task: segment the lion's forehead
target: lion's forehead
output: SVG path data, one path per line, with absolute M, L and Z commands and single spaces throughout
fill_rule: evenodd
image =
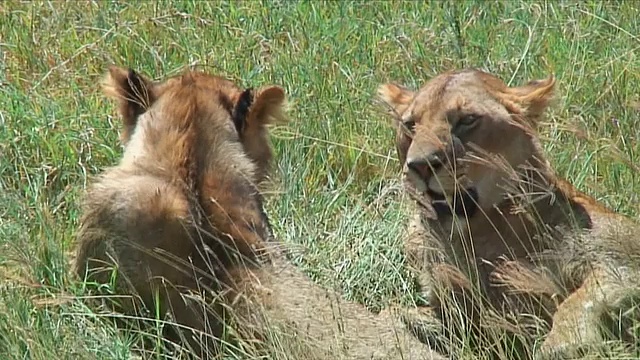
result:
M 474 72 L 463 72 L 436 78 L 425 85 L 419 92 L 404 116 L 405 120 L 413 120 L 419 123 L 429 124 L 435 126 L 440 126 L 448 122 L 448 116 L 457 111 L 464 112 L 488 113 L 500 110 L 500 104 L 496 97 L 496 92 L 502 80 L 490 78 L 486 79 Z M 500 82 L 494 84 L 495 80 Z

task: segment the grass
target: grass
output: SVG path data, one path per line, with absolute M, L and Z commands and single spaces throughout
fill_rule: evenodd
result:
M 292 123 L 273 131 L 277 158 L 276 181 L 267 208 L 279 240 L 300 248 L 296 263 L 318 283 L 338 289 L 347 299 L 359 301 L 375 312 L 392 303 L 410 303 L 415 297 L 411 275 L 405 270 L 401 244 L 407 215 L 401 190 L 390 121 L 373 99 L 378 84 L 392 80 L 415 88 L 435 74 L 454 67 L 483 67 L 515 85 L 553 73 L 558 77 L 558 96 L 542 132 L 545 149 L 559 174 L 614 209 L 635 217 L 640 210 L 639 133 L 636 120 L 640 111 L 639 6 L 634 2 L 527 2 L 523 1 L 475 2 L 302 2 L 280 0 L 235 2 L 6 2 L 0 3 L 0 169 L 0 262 L 5 265 L 0 302 L 0 353 L 11 359 L 79 358 L 128 359 L 128 339 L 84 307 L 66 280 L 67 260 L 78 218 L 78 202 L 90 177 L 116 162 L 122 151 L 118 144 L 119 121 L 113 104 L 100 94 L 98 83 L 110 63 L 129 66 L 155 78 L 176 74 L 188 65 L 197 65 L 251 87 L 271 82 L 285 87 L 290 98 Z

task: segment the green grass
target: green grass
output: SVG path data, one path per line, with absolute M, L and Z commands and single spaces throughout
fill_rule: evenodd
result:
M 131 67 L 156 79 L 175 74 L 188 65 L 198 65 L 250 87 L 270 83 L 285 86 L 291 105 L 291 124 L 273 130 L 277 160 L 276 181 L 267 208 L 279 240 L 300 247 L 296 262 L 315 280 L 376 311 L 392 303 L 410 303 L 415 296 L 411 276 L 405 269 L 401 246 L 406 215 L 390 121 L 373 99 L 378 84 L 392 80 L 415 88 L 435 74 L 455 67 L 480 66 L 515 84 L 554 73 L 558 79 L 558 97 L 542 130 L 544 146 L 559 174 L 614 209 L 635 217 L 640 210 L 640 131 L 638 127 L 640 84 L 640 6 L 634 2 L 526 2 L 522 1 L 476 2 L 299 2 L 281 0 L 268 2 L 83 2 L 4 2 L 0 4 L 0 263 L 7 265 L 0 295 L 0 353 L 11 359 L 127 359 L 129 338 L 118 334 L 76 300 L 66 282 L 67 260 L 78 218 L 78 201 L 87 182 L 102 169 L 115 163 L 122 152 L 118 140 L 119 121 L 113 104 L 100 93 L 98 83 L 110 63 Z

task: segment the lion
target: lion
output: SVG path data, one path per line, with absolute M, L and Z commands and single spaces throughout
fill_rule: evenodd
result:
M 556 175 L 540 144 L 537 129 L 553 96 L 556 79 L 552 76 L 512 88 L 492 74 L 476 69 L 461 69 L 438 74 L 417 91 L 392 83 L 382 84 L 377 93 L 396 121 L 395 147 L 402 166 L 405 188 L 417 206 L 409 228 L 412 233 L 405 245 L 408 262 L 416 270 L 419 286 L 430 304 L 411 316 L 404 316 L 405 320 L 415 333 L 441 351 L 452 351 L 442 340 L 442 334 L 455 334 L 483 344 L 488 349 L 499 337 L 509 339 L 507 343 L 514 351 L 506 357 L 530 357 L 537 337 L 548 333 L 541 351 L 548 353 L 602 340 L 597 309 L 615 301 L 616 295 L 624 287 L 618 276 L 623 265 L 607 260 L 597 261 L 589 251 L 614 238 L 632 240 L 638 225 L 624 216 L 614 212 Z M 432 314 L 439 319 L 441 331 L 420 331 L 419 314 Z M 489 349 L 494 355 L 505 350 Z M 623 277 L 628 280 L 634 277 L 628 273 Z
M 286 259 L 286 252 L 273 236 L 260 188 L 268 176 L 273 157 L 268 128 L 272 124 L 286 122 L 286 97 L 283 87 L 272 85 L 244 89 L 224 78 L 193 70 L 163 80 L 153 81 L 132 69 L 110 66 L 102 88 L 107 96 L 116 100 L 123 123 L 121 136 L 124 152 L 120 162 L 96 177 L 85 193 L 73 267 L 74 273 L 88 284 L 99 284 L 98 292 L 109 291 L 119 296 L 107 304 L 113 310 L 136 317 L 169 315 L 174 326 L 168 329 L 166 338 L 200 358 L 213 358 L 223 354 L 226 348 L 239 348 L 244 355 L 270 353 L 275 358 L 336 359 L 405 358 L 426 359 L 439 357 L 408 333 L 403 336 L 403 326 L 390 315 L 375 316 L 360 304 L 340 302 L 339 296 L 316 285 Z

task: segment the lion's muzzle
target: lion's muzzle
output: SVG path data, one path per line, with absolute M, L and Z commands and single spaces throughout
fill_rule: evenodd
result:
M 439 170 L 443 165 L 442 154 L 436 153 L 427 156 L 423 158 L 413 158 L 407 159 L 407 167 L 421 176 L 422 178 L 427 179 L 433 174 Z
M 465 150 L 461 141 L 454 136 L 447 145 L 435 151 L 420 151 L 409 151 L 404 167 L 405 180 L 420 194 L 427 197 L 438 216 L 453 215 L 470 216 L 477 210 L 478 192 L 466 175 L 466 165 L 460 160 L 465 154 Z

